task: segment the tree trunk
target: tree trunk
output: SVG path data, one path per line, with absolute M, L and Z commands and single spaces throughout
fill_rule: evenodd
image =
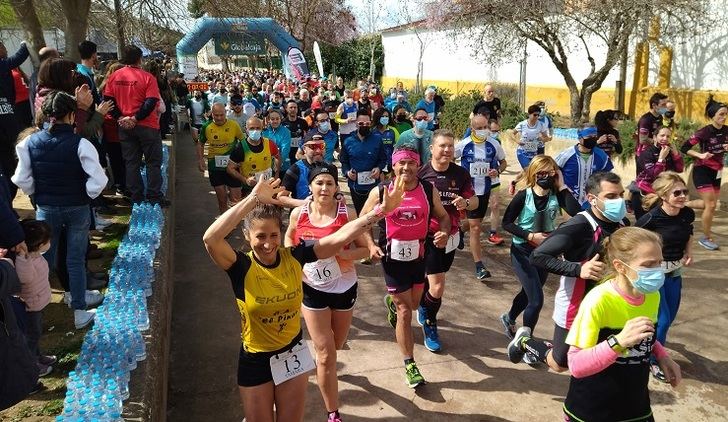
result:
M 42 48 L 46 46 L 41 25 L 34 5 L 33 0 L 9 0 L 17 19 L 26 33 L 26 37 L 34 68 L 38 69 L 39 61 L 37 52 Z
M 582 87 L 582 93 L 581 97 L 582 101 L 581 109 L 581 122 L 590 122 L 590 110 L 591 102 L 593 94 L 598 88 L 595 89 L 590 86 L 588 87 Z
M 126 45 L 124 25 L 125 25 L 122 7 L 122 0 L 114 0 L 114 9 L 117 28 L 116 34 L 117 38 L 117 59 L 122 59 L 122 53 Z
M 64 57 L 78 63 L 80 59 L 78 48 L 79 43 L 85 39 L 88 26 L 88 19 L 91 0 L 61 0 L 64 15 L 66 19 L 65 40 L 65 48 Z
M 573 87 L 569 86 L 570 98 L 570 115 L 571 123 L 572 127 L 578 127 L 580 124 L 583 103 L 583 99 L 577 87 Z

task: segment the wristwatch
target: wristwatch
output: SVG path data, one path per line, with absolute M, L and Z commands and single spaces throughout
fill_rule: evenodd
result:
M 618 340 L 617 340 L 616 336 L 612 335 L 610 335 L 607 339 L 607 343 L 610 347 L 612 349 L 616 352 L 620 354 L 624 352 L 625 348 L 619 344 Z
M 466 205 L 465 209 L 467 210 L 469 207 L 469 203 L 470 205 L 469 199 L 465 199 L 465 203 Z

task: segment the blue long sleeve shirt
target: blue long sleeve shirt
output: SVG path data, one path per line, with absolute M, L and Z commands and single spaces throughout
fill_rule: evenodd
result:
M 377 186 L 379 182 L 365 185 L 360 185 L 359 180 L 353 181 L 347 177 L 347 173 L 352 169 L 357 173 L 370 171 L 374 168 L 384 169 L 387 164 L 387 159 L 384 147 L 380 136 L 372 133 L 362 140 L 356 132 L 345 139 L 339 158 L 343 174 L 347 179 L 349 187 L 360 192 L 367 192 Z
M 15 104 L 15 96 L 16 98 L 14 81 L 11 70 L 21 65 L 29 56 L 29 51 L 25 42 L 24 41 L 14 55 L 0 59 L 0 98 L 6 98 L 9 104 Z

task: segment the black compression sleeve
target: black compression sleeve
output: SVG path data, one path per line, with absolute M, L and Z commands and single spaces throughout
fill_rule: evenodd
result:
M 570 216 L 574 216 L 581 211 L 581 206 L 568 189 L 563 189 L 558 192 L 557 195 L 558 202 L 560 207 L 566 211 Z
M 536 266 L 547 269 L 548 272 L 560 275 L 578 277 L 580 273 L 581 267 L 581 263 L 567 261 L 559 258 L 564 252 L 569 251 L 574 243 L 574 239 L 578 239 L 584 236 L 582 225 L 574 224 L 560 227 L 549 235 L 533 252 L 530 258 L 530 262 Z

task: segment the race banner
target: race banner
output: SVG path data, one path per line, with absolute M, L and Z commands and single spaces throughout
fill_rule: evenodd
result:
M 265 50 L 265 44 L 262 38 L 257 37 L 245 34 L 235 33 L 229 33 L 227 34 L 220 34 L 215 36 L 214 39 L 215 54 L 219 56 L 227 56 L 231 55 L 238 56 L 244 56 L 264 54 Z
M 291 76 L 296 79 L 300 80 L 304 79 L 310 75 L 310 72 L 305 58 L 303 52 L 299 49 L 295 47 L 289 47 L 287 55 Z

